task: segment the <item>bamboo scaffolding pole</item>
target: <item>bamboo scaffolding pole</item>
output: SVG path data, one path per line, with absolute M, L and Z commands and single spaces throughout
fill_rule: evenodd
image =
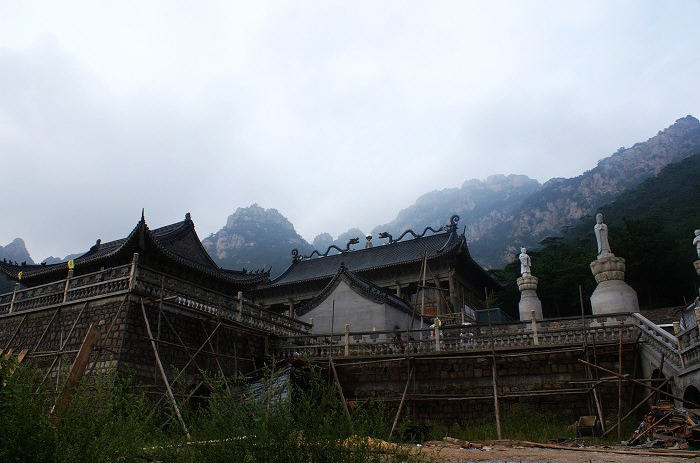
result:
M 634 445 L 641 437 L 645 435 L 650 431 L 654 429 L 654 427 L 670 416 L 674 413 L 674 410 L 667 412 L 662 418 L 661 418 L 652 424 L 646 429 L 641 433 L 635 437 L 631 440 L 630 439 L 629 445 Z M 618 429 L 618 435 L 619 433 L 619 427 Z
M 203 349 L 198 353 L 202 353 L 221 358 L 226 359 L 236 360 L 253 361 L 252 358 L 241 357 L 220 353 L 210 351 Z M 185 345 L 161 339 L 160 341 L 154 338 L 150 338 L 147 336 L 141 336 L 141 338 L 150 341 L 156 342 L 158 344 L 162 344 L 177 347 L 182 349 L 188 352 L 193 350 L 192 348 Z M 196 361 L 194 366 L 197 366 Z
M 10 338 L 6 344 L 5 348 L 2 350 L 0 350 L 0 352 L 5 351 L 6 351 L 10 348 L 11 344 L 14 340 L 24 322 L 27 317 L 26 313 L 22 318 L 20 322 L 15 329 L 12 336 Z
M 405 402 L 406 396 L 410 382 L 414 372 L 414 367 L 410 361 L 409 362 L 408 377 L 405 386 L 400 403 L 399 404 L 390 432 L 387 440 L 391 440 L 391 438 L 395 430 L 400 417 L 403 406 Z
M 224 382 L 227 391 L 230 391 L 229 385 L 224 372 L 219 361 L 219 359 L 216 354 L 216 350 L 210 339 L 208 343 L 211 350 L 215 353 L 214 358 L 220 374 Z M 209 335 L 208 334 L 204 325 L 204 322 L 200 320 L 202 329 L 205 335 Z M 218 339 L 218 333 L 217 335 L 217 341 Z
M 645 383 L 632 378 L 624 378 L 625 380 L 633 382 L 642 386 L 648 389 L 651 389 L 660 393 L 675 400 L 687 403 L 695 408 L 700 408 L 700 405 L 677 396 L 662 390 L 660 387 L 656 387 L 646 384 Z M 617 373 L 600 366 L 590 363 L 586 362 L 580 358 L 578 361 L 583 363 L 587 363 L 591 366 L 595 368 L 610 374 L 617 376 Z
M 489 400 L 493 398 L 492 394 L 467 396 L 451 395 L 408 394 L 405 399 L 412 402 L 429 401 L 466 401 Z M 575 389 L 563 389 L 521 392 L 517 393 L 511 393 L 499 394 L 499 398 L 519 398 L 558 395 L 569 395 L 586 394 L 589 392 L 585 389 L 573 388 Z M 356 397 L 349 400 L 359 402 L 369 401 L 388 402 L 396 402 L 401 400 L 401 396 L 388 396 L 386 397 L 376 397 L 366 398 Z
M 66 384 L 57 398 L 54 406 L 51 410 L 49 414 L 60 418 L 63 413 L 66 409 L 70 401 L 78 383 L 83 376 L 89 359 L 99 334 L 97 329 L 90 324 L 86 334 L 81 345 L 78 353 L 71 366 Z
M 57 385 L 59 380 L 60 372 L 60 367 L 61 357 L 68 342 L 81 316 L 84 311 L 88 306 L 89 302 L 86 302 L 81 309 L 73 323 L 65 339 L 66 340 L 61 339 L 59 343 L 59 350 L 55 354 L 56 356 L 49 367 L 41 381 L 37 387 L 36 391 L 38 392 L 39 388 L 41 387 L 53 370 L 57 362 L 59 363 L 59 372 L 57 375 Z M 34 357 L 34 352 L 30 353 L 30 357 Z
M 497 436 L 500 441 L 502 437 L 500 418 L 500 410 L 498 398 L 497 375 L 497 368 L 494 344 L 494 335 L 491 320 L 490 309 L 488 301 L 488 292 L 487 288 L 484 288 L 488 322 L 492 362 L 491 361 L 493 396 Z
M 621 422 L 623 422 L 650 399 L 654 395 L 656 394 L 656 391 L 652 391 L 646 396 L 633 408 L 624 416 L 622 418 Z M 601 435 L 604 437 L 616 428 L 620 426 L 620 424 L 616 424 Z M 658 386 L 662 387 L 672 378 L 666 378 L 668 379 L 663 380 L 663 383 Z
M 622 353 L 623 335 L 623 330 L 624 329 L 620 328 L 619 333 L 619 345 L 618 368 L 618 396 L 617 419 L 617 431 L 618 443 L 621 439 L 621 419 L 622 397 L 622 365 L 623 357 Z
M 60 307 L 53 311 L 54 312 L 51 319 L 50 319 L 48 323 L 44 329 L 37 343 L 33 349 L 29 352 L 31 353 L 35 352 L 37 350 L 39 346 L 42 342 L 48 330 L 52 324 L 58 313 Z
M 187 441 L 191 441 L 191 437 L 186 425 L 182 417 L 172 390 L 159 356 L 158 349 L 155 342 L 151 341 L 151 345 L 160 374 L 166 388 L 167 394 L 170 399 L 172 405 L 178 420 L 186 436 Z M 146 314 L 145 307 L 141 299 L 141 311 L 146 329 L 150 338 L 153 338 L 153 336 L 148 319 Z
M 158 344 L 163 343 L 167 345 L 173 345 L 184 349 L 186 353 L 190 356 L 190 359 L 194 361 L 195 365 L 198 369 L 202 369 L 201 368 L 194 358 L 190 351 L 193 350 L 188 347 L 182 339 L 178 332 L 172 324 L 169 319 L 166 315 L 159 310 L 159 318 L 161 318 L 165 321 L 168 328 L 176 337 L 180 344 L 163 341 L 159 338 L 155 340 Z
M 433 360 L 437 359 L 444 360 L 471 359 L 483 359 L 483 355 L 472 354 L 456 355 L 451 353 L 441 354 L 429 353 L 423 356 L 416 355 L 367 360 L 345 361 L 339 358 L 336 364 L 337 367 L 346 366 L 353 366 L 377 363 L 384 363 L 401 361 L 409 358 L 416 361 L 423 360 Z M 582 352 L 581 348 L 564 347 L 560 349 L 537 350 L 508 353 L 501 352 L 496 354 L 497 359 L 538 356 L 570 352 Z M 325 359 L 318 358 L 309 360 L 312 362 L 321 363 L 325 363 Z M 598 380 L 590 380 L 594 382 Z
M 346 400 L 336 371 L 332 357 L 329 360 L 329 365 L 332 372 L 333 377 L 335 386 L 340 396 L 343 405 L 343 409 L 349 424 L 350 429 L 351 433 L 354 433 L 354 428 L 351 416 L 348 409 Z

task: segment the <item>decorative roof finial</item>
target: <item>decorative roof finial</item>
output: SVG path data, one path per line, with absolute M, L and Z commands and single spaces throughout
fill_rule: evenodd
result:
M 145 208 L 142 208 L 141 222 L 144 222 L 145 224 Z
M 190 212 L 187 212 L 185 215 L 185 220 L 187 221 L 191 221 L 191 216 Z
M 359 237 L 355 237 L 348 240 L 350 241 L 347 242 L 345 250 L 341 251 L 342 252 L 346 252 L 350 251 L 350 246 L 354 245 L 359 243 Z
M 373 247 L 372 239 L 372 235 L 367 235 L 366 238 L 365 249 Z
M 448 230 L 452 231 L 456 230 L 457 226 L 458 221 L 459 223 L 460 218 L 459 216 L 455 214 L 456 215 L 452 215 L 450 219 L 449 224 L 447 227 Z
M 294 262 L 295 261 L 300 260 L 299 252 L 296 248 L 292 250 L 291 253 Z

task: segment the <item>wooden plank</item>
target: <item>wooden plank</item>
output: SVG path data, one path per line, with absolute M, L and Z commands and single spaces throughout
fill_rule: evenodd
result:
M 95 344 L 98 338 L 98 330 L 91 324 L 90 324 L 77 355 L 70 369 L 66 384 L 63 389 L 50 413 L 51 415 L 60 416 L 64 413 L 71 399 L 77 385 L 83 376 L 89 359 Z

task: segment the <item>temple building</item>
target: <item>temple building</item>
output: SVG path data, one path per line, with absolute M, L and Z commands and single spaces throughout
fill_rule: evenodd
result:
M 203 247 L 195 229 L 191 216 L 187 213 L 183 221 L 150 230 L 143 216 L 126 238 L 104 243 L 98 240 L 87 252 L 67 263 L 60 263 L 48 265 L 29 265 L 4 261 L 0 263 L 0 271 L 26 288 L 68 278 L 69 271 L 73 277 L 131 263 L 134 253 L 138 253 L 142 265 L 171 276 L 185 279 L 190 283 L 199 285 L 235 296 L 238 291 L 248 291 L 260 284 L 269 280 L 269 273 L 260 271 L 251 273 L 220 268 L 211 258 Z
M 392 293 L 381 289 L 372 283 L 360 277 L 342 265 L 319 294 L 296 309 L 296 315 L 301 320 L 313 325 L 315 334 L 341 333 L 346 327 L 354 332 L 416 329 L 420 327 L 420 315 L 409 303 Z
M 201 244 L 189 213 L 183 221 L 150 230 L 142 213 L 140 220 L 125 238 L 104 243 L 99 240 L 84 254 L 70 261 L 51 265 L 29 265 L 6 261 L 0 262 L 0 272 L 17 282 L 11 292 L 0 295 L 0 347 L 8 356 L 13 353 L 30 360 L 58 385 L 65 379 L 65 363 L 71 366 L 70 379 L 93 373 L 111 371 L 129 376 L 155 394 L 168 391 L 173 402 L 172 386 L 193 393 L 207 387 L 201 375 L 227 377 L 256 370 L 269 355 L 269 347 L 278 337 L 308 333 L 311 327 L 302 321 L 268 311 L 243 297 L 244 293 L 269 280 L 269 273 L 226 270 L 219 267 L 209 256 Z
M 485 307 L 485 292 L 499 288 L 498 283 L 477 263 L 470 256 L 464 233 L 459 233 L 457 229 L 458 216 L 453 216 L 448 225 L 435 229 L 428 227 L 419 235 L 408 229 L 397 240 L 387 233 L 383 233 L 378 236 L 389 240 L 387 244 L 375 246 L 368 245 L 359 250 L 350 250 L 350 244 L 359 242 L 359 238 L 352 240 L 345 249 L 331 255 L 330 248 L 323 255 L 316 251 L 309 256 L 301 257 L 296 250 L 292 251 L 293 262 L 281 275 L 248 294 L 252 299 L 273 311 L 295 317 L 303 317 L 310 301 L 317 301 L 342 268 L 383 291 L 391 293 L 402 300 L 412 308 L 418 308 L 427 317 L 473 313 L 470 309 Z M 413 239 L 402 239 L 411 234 Z M 354 328 L 362 317 L 357 317 Z

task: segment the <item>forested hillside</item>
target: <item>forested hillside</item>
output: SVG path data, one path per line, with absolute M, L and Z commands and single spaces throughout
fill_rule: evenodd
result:
M 692 242 L 694 229 L 700 228 L 700 152 L 665 168 L 656 177 L 646 180 L 637 187 L 620 194 L 614 202 L 599 208 L 609 226 L 610 242 L 615 255 L 625 258 L 627 263 L 626 281 L 637 291 L 641 308 L 649 308 L 682 304 L 696 296 L 697 278 L 692 263 L 696 256 Z M 529 250 L 533 263 L 533 274 L 540 279 L 538 294 L 542 302 L 544 313 L 548 317 L 580 314 L 578 285 L 583 285 L 585 311 L 590 312 L 589 297 L 596 286 L 588 264 L 596 258 L 596 242 L 593 234 L 594 216 L 586 215 L 574 226 L 563 230 L 563 237 L 547 238 L 541 241 L 539 250 Z M 519 263 L 513 263 L 493 273 L 507 284 L 497 296 L 497 303 L 510 313 L 516 315 L 519 296 L 515 281 L 519 274 Z

